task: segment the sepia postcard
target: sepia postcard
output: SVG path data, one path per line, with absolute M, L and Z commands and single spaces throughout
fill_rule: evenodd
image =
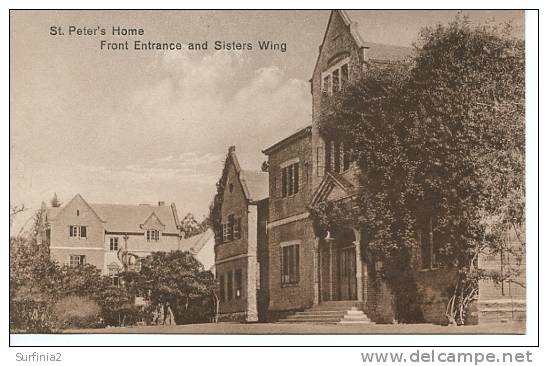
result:
M 379 334 L 524 335 L 529 333 L 530 295 L 537 292 L 526 275 L 527 251 L 539 243 L 526 243 L 526 47 L 526 11 L 512 10 L 10 10 L 10 233 L 9 326 L 11 335 L 44 334 L 374 335 Z

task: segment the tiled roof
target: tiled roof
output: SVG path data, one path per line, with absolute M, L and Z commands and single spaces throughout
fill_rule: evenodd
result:
M 374 43 L 372 42 L 365 42 L 365 46 L 368 47 L 366 52 L 366 56 L 369 60 L 384 61 L 400 61 L 405 59 L 413 54 L 414 50 L 413 48 Z
M 257 171 L 243 170 L 243 168 L 240 172 L 240 180 L 249 194 L 248 198 L 254 201 L 258 201 L 269 197 L 269 193 L 268 180 L 269 177 L 267 172 Z
M 165 226 L 164 232 L 169 233 L 178 233 L 178 231 L 173 211 L 170 206 L 136 205 L 106 204 L 89 204 L 100 218 L 104 220 L 106 230 L 112 232 L 132 232 L 141 230 L 140 226 L 148 219 L 150 215 L 154 212 L 159 219 Z
M 275 150 L 279 149 L 287 143 L 292 141 L 300 137 L 305 136 L 310 133 L 312 128 L 310 123 L 306 125 L 301 127 L 294 132 L 278 141 L 262 151 L 263 153 L 268 155 L 269 154 Z
M 206 244 L 213 238 L 214 234 L 212 230 L 208 228 L 208 230 L 200 234 L 192 236 L 192 237 L 181 240 L 180 245 L 180 249 L 183 251 L 190 251 L 194 254 L 199 253 Z
M 171 206 L 135 205 L 111 204 L 88 204 L 101 220 L 105 222 L 105 229 L 110 232 L 137 232 L 142 230 L 140 226 L 149 218 L 153 211 L 165 227 L 165 233 L 179 233 L 177 226 L 174 212 Z M 62 207 L 56 208 L 49 207 L 47 210 L 47 217 L 48 221 L 53 220 L 62 209 Z
M 345 22 L 354 22 L 355 26 L 353 28 L 354 32 L 353 34 L 356 41 L 362 47 L 366 47 L 365 57 L 369 60 L 382 61 L 400 61 L 410 56 L 414 53 L 414 49 L 410 47 L 398 46 L 365 41 L 368 39 L 368 35 L 363 33 L 360 28 L 360 23 L 365 23 L 368 19 L 367 17 L 363 18 L 364 12 L 362 11 L 355 11 L 341 10 L 340 12 Z

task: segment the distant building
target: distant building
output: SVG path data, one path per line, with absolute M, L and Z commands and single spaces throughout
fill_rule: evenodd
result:
M 224 183 L 222 195 L 221 215 L 221 221 L 216 234 L 215 257 L 216 277 L 219 282 L 220 316 L 221 320 L 233 320 L 256 321 L 264 319 L 268 302 L 268 265 L 266 231 L 266 224 L 268 212 L 268 172 L 245 170 L 241 168 L 236 155 L 235 148 L 230 147 L 221 179 Z
M 153 252 L 165 252 L 174 250 L 191 251 L 204 265 L 205 269 L 213 269 L 213 252 L 214 238 L 211 230 L 199 235 L 186 239 L 181 239 L 179 220 L 175 204 L 167 206 L 162 201 L 156 206 L 147 204 L 133 205 L 109 204 L 90 204 L 78 193 L 72 200 L 62 207 L 48 208 L 47 215 L 48 233 L 51 257 L 60 263 L 76 266 L 86 263 L 93 265 L 100 269 L 104 275 L 111 275 L 115 281 L 118 273 L 124 269 L 119 259 L 119 250 L 132 254 L 127 262 L 133 269 L 139 267 L 139 260 Z

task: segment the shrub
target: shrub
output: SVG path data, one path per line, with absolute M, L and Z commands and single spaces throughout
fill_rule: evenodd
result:
M 56 326 L 61 329 L 68 328 L 87 328 L 98 327 L 101 323 L 100 314 L 101 310 L 98 304 L 94 301 L 84 297 L 78 296 L 68 296 L 58 301 L 54 306 L 53 310 L 56 321 Z

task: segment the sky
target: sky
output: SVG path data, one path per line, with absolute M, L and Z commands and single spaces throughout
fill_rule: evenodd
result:
M 181 217 L 189 211 L 199 218 L 207 214 L 228 148 L 235 144 L 240 163 L 245 168 L 258 170 L 266 157 L 260 151 L 311 121 L 310 79 L 329 16 L 328 11 L 17 11 L 10 14 L 10 204 L 30 208 L 19 219 L 14 227 L 25 222 L 29 214 L 56 193 L 64 204 L 79 192 L 89 203 L 122 203 L 127 204 L 175 202 Z M 457 11 L 350 11 L 351 20 L 357 21 L 365 41 L 406 46 L 412 45 L 422 27 L 452 21 Z M 182 50 L 178 51 L 100 50 L 100 41 L 119 42 L 135 39 L 163 42 L 208 42 L 208 49 L 199 51 Z M 503 11 L 466 11 L 473 23 L 513 21 L 516 36 L 523 36 L 524 20 L 521 12 Z M 253 43 L 254 50 L 213 50 L 214 41 Z M 260 40 L 287 43 L 286 52 L 258 50 L 255 43 Z M 67 35 L 70 25 L 82 28 L 105 28 L 107 35 Z M 144 35 L 125 37 L 110 35 L 112 26 L 144 29 Z M 61 26 L 66 35 L 50 35 L 51 26 Z

